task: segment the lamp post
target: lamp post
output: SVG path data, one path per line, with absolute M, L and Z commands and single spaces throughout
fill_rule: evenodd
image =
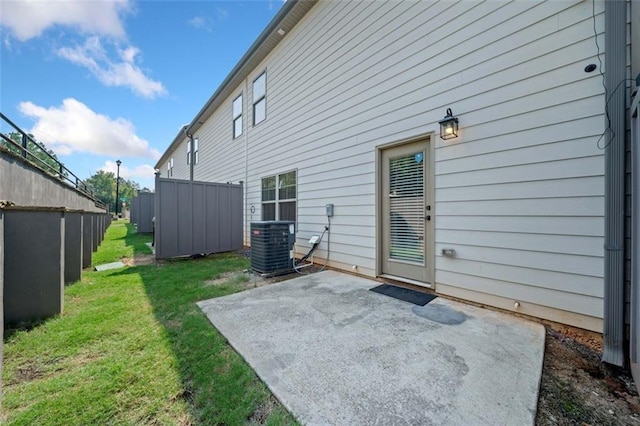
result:
M 117 166 L 117 170 L 116 187 L 116 204 L 115 208 L 116 212 L 116 218 L 118 218 L 118 214 L 119 194 L 119 168 L 121 164 L 121 161 L 119 160 L 116 161 Z

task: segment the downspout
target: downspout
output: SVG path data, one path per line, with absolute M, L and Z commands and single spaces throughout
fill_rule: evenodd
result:
M 189 129 L 186 125 L 184 128 L 184 132 L 187 137 L 188 136 L 190 149 L 188 154 L 190 159 L 189 161 L 190 171 L 190 181 L 194 180 L 194 146 L 194 140 L 193 136 L 190 132 L 189 134 Z
M 632 127 L 631 131 L 632 185 L 631 226 L 632 230 L 631 245 L 631 272 L 630 317 L 630 349 L 629 354 L 631 371 L 636 385 L 636 389 L 640 389 L 640 276 L 640 193 L 640 94 L 637 90 L 640 86 L 640 72 L 636 78 L 636 90 L 632 98 L 631 113 L 635 114 L 631 120 Z
M 605 139 L 605 199 L 604 320 L 603 328 L 604 346 L 603 361 L 618 366 L 623 366 L 625 362 L 624 342 L 625 338 L 624 299 L 624 284 L 625 170 L 625 145 L 626 85 L 622 82 L 626 77 L 626 1 L 605 1 L 605 44 L 606 60 L 605 83 L 606 91 L 605 96 L 606 124 Z
M 244 209 L 245 225 L 243 231 L 243 235 L 244 245 L 247 246 L 250 244 L 250 238 L 246 238 L 249 231 L 249 215 L 247 214 L 248 204 L 248 188 L 249 184 L 248 179 L 248 135 L 250 126 L 247 120 L 246 131 L 244 132 L 245 154 L 245 183 L 243 188 L 244 202 Z M 245 122 L 245 118 L 248 118 L 248 107 L 247 109 L 247 113 L 244 113 L 245 101 L 248 103 L 248 80 L 246 76 L 244 80 L 243 101 L 243 126 Z M 253 219 L 252 215 L 250 219 Z

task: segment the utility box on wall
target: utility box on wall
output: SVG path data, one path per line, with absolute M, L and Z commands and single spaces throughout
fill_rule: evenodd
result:
M 251 267 L 254 272 L 263 275 L 277 275 L 287 273 L 293 271 L 293 246 L 295 242 L 295 226 L 294 222 L 288 221 L 262 221 L 251 223 Z

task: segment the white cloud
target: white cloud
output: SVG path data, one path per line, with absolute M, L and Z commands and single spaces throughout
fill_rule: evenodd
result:
M 188 20 L 187 23 L 191 26 L 197 29 L 203 29 L 210 32 L 213 27 L 213 21 L 210 17 L 204 16 L 197 16 Z
M 128 0 L 67 1 L 61 0 L 1 0 L 0 5 L 0 25 L 7 28 L 14 37 L 21 41 L 25 41 L 38 36 L 51 27 L 58 25 L 75 28 L 85 33 L 97 34 L 121 38 L 126 37 L 122 21 L 122 15 L 132 11 L 132 3 Z
M 45 108 L 29 102 L 22 102 L 19 106 L 20 111 L 27 116 L 35 119 L 36 123 L 30 131 L 58 155 L 68 155 L 75 152 L 122 157 L 138 157 L 156 160 L 161 156 L 157 150 L 150 147 L 148 142 L 136 135 L 134 125 L 128 120 L 119 117 L 115 119 L 95 112 L 82 103 L 72 98 L 66 98 L 60 107 Z
M 223 21 L 229 17 L 229 11 L 225 8 L 220 7 L 216 7 L 216 15 L 218 19 L 218 21 L 222 22 Z
M 58 49 L 57 53 L 61 57 L 86 68 L 101 82 L 107 86 L 119 86 L 128 87 L 141 97 L 152 98 L 168 93 L 162 83 L 148 78 L 136 63 L 136 58 L 140 52 L 136 47 L 130 46 L 123 49 L 115 47 L 119 59 L 112 59 L 99 38 L 94 36 L 87 39 L 83 45 L 74 47 L 66 47 Z
M 216 23 L 221 23 L 229 17 L 229 12 L 227 9 L 220 7 L 216 7 L 215 10 L 214 16 L 199 15 L 192 18 L 187 21 L 189 25 L 197 29 L 201 29 L 205 30 L 209 32 L 212 30 Z
M 119 171 L 119 176 L 125 179 L 137 181 L 141 179 L 153 179 L 155 176 L 155 170 L 151 165 L 145 164 L 132 167 L 127 166 L 125 162 L 122 162 Z M 105 163 L 100 169 L 106 172 L 111 172 L 117 175 L 117 164 L 113 161 L 105 161 Z

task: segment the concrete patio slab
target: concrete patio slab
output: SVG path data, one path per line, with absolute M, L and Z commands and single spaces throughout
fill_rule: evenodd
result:
M 422 307 L 368 291 L 379 282 L 332 271 L 323 272 L 198 303 L 212 323 L 246 360 L 282 403 L 301 423 L 311 425 L 530 425 L 534 423 L 544 350 L 544 328 L 540 325 L 515 317 L 439 298 Z
M 95 270 L 98 271 L 102 271 L 114 269 L 117 269 L 125 267 L 124 263 L 120 261 L 116 261 L 118 262 L 114 262 L 95 266 Z

